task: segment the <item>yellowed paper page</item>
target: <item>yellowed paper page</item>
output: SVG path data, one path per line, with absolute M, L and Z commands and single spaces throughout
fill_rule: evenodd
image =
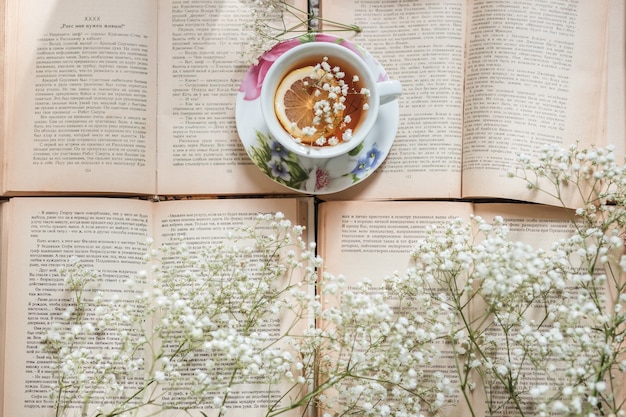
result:
M 208 245 L 221 243 L 225 235 L 229 230 L 253 224 L 258 214 L 280 212 L 293 223 L 307 227 L 307 235 L 312 235 L 311 221 L 312 199 L 269 199 L 239 200 L 235 199 L 171 201 L 159 202 L 155 208 L 155 226 L 159 244 L 174 246 L 183 241 L 194 254 Z M 257 417 L 266 417 L 269 407 L 277 403 L 284 407 L 288 406 L 290 399 L 306 394 L 291 387 L 295 384 L 284 381 L 271 386 L 250 384 L 233 386 L 227 406 L 230 414 Z M 297 317 L 292 310 L 284 308 L 274 316 L 272 321 L 263 329 L 271 334 L 303 334 L 306 329 L 314 326 L 313 320 Z M 191 407 L 192 413 L 204 413 L 210 417 L 217 417 L 220 409 L 209 404 L 197 404 L 187 398 L 187 392 L 167 392 L 162 399 L 166 403 L 170 402 Z M 231 370 L 228 366 L 228 361 L 222 358 L 214 358 L 217 363 L 216 372 L 220 372 L 226 377 L 230 377 Z M 298 407 L 281 414 L 290 417 L 301 417 L 307 407 Z M 192 362 L 190 366 L 198 366 L 202 369 L 205 358 L 199 358 L 197 362 Z M 164 414 L 168 416 L 179 416 L 178 412 L 173 411 Z M 287 349 L 286 341 L 280 341 L 282 348 Z M 299 389 L 306 391 L 309 387 L 302 385 Z M 254 241 L 246 244 L 253 245 Z M 220 363 L 225 364 L 221 369 Z
M 608 42 L 608 86 L 607 143 L 615 146 L 617 158 L 616 161 L 623 161 L 626 154 L 626 2 L 622 1 L 611 1 L 610 6 L 610 16 Z
M 49 0 L 8 1 L 5 67 L 6 71 L 5 88 L 5 190 L 10 193 L 85 192 L 107 192 L 155 194 L 156 145 L 155 128 L 156 106 L 156 21 L 157 9 L 152 1 L 144 0 L 129 2 L 121 0 L 68 2 Z
M 5 384 L 2 396 L 4 401 L 2 415 L 42 417 L 51 415 L 50 385 L 54 382 L 51 370 L 52 358 L 42 351 L 41 338 L 54 322 L 61 322 L 61 315 L 66 308 L 62 300 L 68 296 L 59 268 L 67 265 L 71 258 L 76 255 L 87 267 L 100 271 L 102 279 L 100 286 L 106 296 L 122 295 L 126 280 L 144 267 L 145 239 L 150 234 L 152 222 L 151 217 L 152 203 L 138 200 L 112 199 L 15 198 L 3 208 L 3 214 L 9 216 L 10 229 L 2 231 L 8 243 L 6 275 L 2 277 L 5 294 L 6 334 L 11 343 L 6 344 L 2 361 Z M 98 337 L 98 343 L 105 347 L 108 340 Z
M 400 80 L 404 91 L 399 101 L 399 123 L 398 132 L 385 163 L 368 179 L 348 190 L 325 198 L 334 199 L 411 198 L 459 198 L 461 188 L 461 143 L 462 137 L 464 29 L 465 9 L 463 0 L 441 0 L 424 2 L 409 0 L 388 2 L 376 0 L 356 0 L 351 2 L 321 1 L 321 14 L 323 18 L 361 26 L 362 32 L 355 36 L 348 33 L 338 33 L 368 50 L 384 67 L 390 78 Z M 332 25 L 322 26 L 331 30 Z
M 516 166 L 516 159 L 519 154 L 534 154 L 544 145 L 553 144 L 566 146 L 580 142 L 581 146 L 604 145 L 604 84 L 608 15 L 608 1 L 567 1 L 563 3 L 553 3 L 540 0 L 510 0 L 499 2 L 484 0 L 468 1 L 463 157 L 463 197 L 491 197 L 534 201 L 534 196 L 529 193 L 523 182 L 513 183 L 506 174 Z
M 495 353 L 488 353 L 489 357 L 494 357 L 494 367 L 499 364 L 512 363 L 511 373 L 519 396 L 516 400 L 525 414 L 535 414 L 538 400 L 532 395 L 532 390 L 543 385 L 553 390 L 561 386 L 571 368 L 572 364 L 552 359 L 545 353 L 548 360 L 541 366 L 536 351 L 527 356 L 519 353 L 521 344 L 516 338 L 520 333 L 520 326 L 512 327 L 507 335 L 503 330 L 504 325 L 494 325 L 493 311 L 482 298 L 477 297 L 472 300 L 472 321 L 491 327 L 485 331 L 481 337 L 492 340 L 494 345 Z M 492 223 L 497 215 L 508 229 L 507 240 L 511 242 L 520 242 L 530 246 L 535 250 L 543 250 L 549 253 L 553 250 L 552 245 L 575 234 L 574 212 L 558 207 L 522 204 L 487 203 L 474 205 L 475 214 Z M 475 374 L 476 388 L 472 393 L 475 415 L 491 415 L 488 409 L 490 403 L 492 412 L 497 409 L 497 415 L 519 415 L 520 412 L 500 382 L 490 385 L 489 381 L 493 382 L 493 376 L 487 378 L 484 386 L 480 376 Z M 537 297 L 523 310 L 519 310 L 523 316 L 533 329 L 547 334 L 552 325 L 551 319 L 546 310 L 550 304 L 558 303 L 563 304 L 568 297 L 572 297 L 572 302 L 576 303 L 581 284 L 575 286 L 568 279 L 562 289 L 552 288 L 550 298 L 546 300 Z M 615 315 L 611 301 L 619 298 L 609 276 L 606 287 L 601 286 L 594 291 L 594 296 L 607 297 L 605 309 L 608 315 Z M 620 402 L 624 391 L 624 381 L 618 380 L 610 381 L 605 381 Z M 595 276 L 605 272 L 603 268 L 597 268 Z M 570 273 L 584 273 L 570 267 Z M 528 266 L 527 274 L 532 275 L 532 267 Z M 587 294 L 585 303 L 593 303 Z M 532 344 L 527 343 L 529 352 L 533 350 Z M 561 331 L 566 335 L 568 329 L 562 327 Z M 575 342 L 563 339 L 563 344 Z M 558 266 L 567 269 L 566 265 Z M 488 349 L 485 343 L 484 352 Z M 515 279 L 512 275 L 507 279 Z M 621 371 L 617 376 L 622 377 Z M 478 338 L 478 331 L 474 337 Z
M 43 417 L 51 414 L 52 406 L 49 394 L 52 377 L 50 357 L 41 352 L 40 338 L 53 322 L 59 322 L 65 308 L 62 301 L 68 294 L 58 268 L 67 264 L 72 256 L 77 256 L 84 265 L 99 272 L 99 288 L 107 299 L 117 294 L 122 302 L 135 296 L 127 288 L 126 281 L 148 266 L 144 260 L 146 238 L 161 233 L 164 238 L 156 238 L 156 242 L 175 245 L 183 240 L 193 249 L 221 242 L 230 230 L 253 223 L 258 213 L 272 213 L 280 211 L 294 224 L 306 226 L 312 217 L 312 199 L 192 200 L 157 202 L 127 199 L 83 198 L 29 198 L 14 198 L 1 206 L 3 218 L 8 219 L 15 234 L 2 230 L 8 242 L 6 258 L 11 260 L 2 266 L 6 273 L 3 277 L 3 310 L 6 314 L 6 334 L 12 343 L 5 345 L 3 360 L 3 380 L 11 383 L 4 385 L 2 415 Z M 233 387 L 230 408 L 244 410 L 252 416 L 264 416 L 267 410 L 267 386 Z M 286 310 L 279 313 L 268 331 L 275 332 L 293 324 L 294 318 Z M 187 395 L 176 397 L 172 393 L 160 399 L 189 407 Z M 270 399 L 276 400 L 286 393 L 279 390 L 284 386 L 275 386 Z M 303 329 L 312 324 L 305 318 L 290 330 Z M 213 415 L 218 409 L 207 404 L 206 415 Z M 104 337 L 96 339 L 98 344 L 106 347 L 109 340 Z M 128 382 L 142 384 L 142 372 L 137 372 L 138 380 Z M 302 409 L 294 409 L 291 416 L 302 416 Z
M 0 332 L 0 393 L 3 393 L 6 385 L 11 379 L 6 377 L 5 372 L 5 364 L 6 334 L 5 330 L 7 321 L 6 307 L 7 299 L 7 289 L 6 280 L 2 278 L 6 276 L 7 271 L 8 241 L 8 234 L 7 232 L 10 221 L 8 213 L 9 209 L 7 200 L 0 203 L 0 328 L 3 332 Z M 4 410 L 5 399 L 4 395 L 0 395 L 0 410 Z
M 324 260 L 324 271 L 336 276 L 344 275 L 348 290 L 358 291 L 358 284 L 367 279 L 371 281 L 373 291 L 380 291 L 385 285 L 384 279 L 396 272 L 403 273 L 411 264 L 410 252 L 418 241 L 426 237 L 426 231 L 428 227 L 460 217 L 468 220 L 472 212 L 472 205 L 468 203 L 428 202 L 395 202 L 354 201 L 350 202 L 323 202 L 320 207 L 319 224 L 320 235 L 318 242 L 321 256 Z M 458 379 L 451 346 L 441 341 L 437 346 L 442 354 L 427 374 L 440 371 L 455 385 Z M 458 397 L 447 399 L 449 406 L 444 409 L 444 416 L 468 415 L 466 404 L 458 391 Z
M 286 193 L 290 190 L 275 183 L 264 175 L 250 160 L 237 134 L 235 114 L 236 95 L 249 65 L 245 60 L 251 33 L 246 26 L 254 22 L 250 0 L 221 0 L 208 3 L 202 0 L 160 0 L 159 29 L 159 105 L 158 194 L 235 194 Z M 289 1 L 298 7 L 306 11 L 306 0 Z M 287 24 L 293 21 L 286 14 Z

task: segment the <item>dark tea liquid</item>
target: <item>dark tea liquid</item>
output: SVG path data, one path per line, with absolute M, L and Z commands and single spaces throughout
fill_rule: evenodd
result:
M 313 146 L 332 146 L 336 143 L 329 139 L 336 137 L 338 144 L 351 138 L 345 133 L 351 129 L 353 135 L 357 132 L 364 112 L 363 106 L 368 102 L 368 97 L 360 92 L 365 86 L 362 76 L 356 72 L 350 64 L 340 58 L 329 56 L 326 61 L 330 67 L 332 74 L 335 67 L 339 67 L 340 71 L 344 73 L 343 77 L 337 80 L 343 80 L 348 92 L 343 103 L 345 107 L 341 114 L 337 116 L 337 121 L 330 129 L 322 122 L 323 128 L 318 129 L 314 135 L 306 135 L 292 128 L 281 120 L 284 129 L 291 135 L 303 143 Z M 295 102 L 299 104 L 286 111 L 290 123 L 297 122 L 298 129 L 302 129 L 310 125 L 315 113 L 313 106 L 315 101 L 320 99 L 329 101 L 332 107 L 333 100 L 328 99 L 328 94 L 323 90 L 319 91 L 320 85 L 326 81 L 305 78 L 300 81 L 294 82 L 284 97 L 286 107 Z M 291 74 L 304 68 L 313 67 L 325 61 L 323 56 L 317 57 L 308 57 L 297 62 L 285 71 L 281 81 L 289 78 Z M 300 119 L 300 112 L 310 111 L 308 117 Z M 281 105 L 280 98 L 275 98 L 277 106 Z M 323 141 L 317 140 L 323 135 L 327 140 Z M 357 81 L 353 80 L 355 76 L 359 77 Z M 334 86 L 334 81 L 329 83 Z

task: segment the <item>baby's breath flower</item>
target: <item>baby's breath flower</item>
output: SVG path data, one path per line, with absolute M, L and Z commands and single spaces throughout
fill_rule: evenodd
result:
M 53 359 L 51 369 L 57 380 L 52 397 L 62 411 L 73 401 L 102 402 L 93 408 L 120 415 L 127 411 L 129 397 L 139 409 L 148 385 L 155 384 L 166 398 L 168 390 L 188 393 L 190 404 L 211 404 L 225 414 L 232 394 L 243 384 L 289 384 L 294 393 L 306 386 L 312 390 L 303 403 L 267 405 L 272 413 L 314 401 L 321 415 L 372 415 L 417 416 L 427 411 L 435 414 L 462 395 L 470 398 L 477 389 L 486 394 L 495 415 L 506 408 L 516 415 L 562 415 L 625 415 L 614 391 L 626 372 L 624 333 L 626 298 L 624 240 L 626 223 L 626 171 L 616 166 L 612 149 L 577 150 L 547 146 L 537 157 L 519 156 L 530 185 L 540 192 L 546 185 L 532 178 L 551 178 L 555 186 L 573 182 L 582 191 L 591 180 L 597 188 L 574 214 L 570 237 L 556 241 L 545 250 L 511 240 L 510 231 L 501 216 L 488 223 L 484 218 L 458 219 L 428 227 L 411 252 L 412 267 L 384 278 L 383 283 L 365 278 L 349 285 L 345 277 L 317 271 L 323 265 L 314 245 L 303 240 L 304 227 L 293 225 L 282 213 L 258 215 L 255 224 L 229 231 L 224 242 L 203 249 L 190 242 L 157 248 L 148 246 L 146 259 L 155 265 L 129 281 L 130 286 L 153 285 L 132 299 L 108 298 L 90 289 L 98 283 L 98 275 L 73 258 L 61 271 L 73 296 L 59 319 L 40 336 L 44 351 Z M 305 317 L 325 324 L 296 333 L 284 329 Z M 103 349 L 92 340 L 105 332 L 119 342 Z M 287 312 L 294 313 L 294 322 L 280 327 L 277 315 Z M 458 379 L 431 366 L 449 362 Z M 148 368 L 153 370 L 151 380 L 138 377 Z M 155 316 L 159 318 L 152 326 L 144 325 Z
M 348 96 L 360 96 L 355 99 L 357 103 L 366 103 L 370 93 L 366 88 L 358 92 L 348 83 L 344 80 L 345 74 L 338 65 L 332 68 L 328 62 L 328 57 L 324 57 L 322 61 L 314 66 L 306 85 L 306 94 L 314 99 L 312 106 L 313 117 L 311 125 L 300 128 L 303 137 L 313 137 L 310 141 L 316 146 L 333 146 L 341 142 L 350 140 L 353 134 L 352 129 L 348 127 L 352 121 L 352 113 L 358 109 L 358 105 L 353 108 L 347 108 Z M 297 126 L 292 125 L 291 130 L 297 132 Z
M 245 50 L 248 61 L 253 64 L 258 64 L 257 58 L 281 40 L 290 39 L 311 32 L 320 31 L 319 21 L 325 21 L 317 13 L 317 7 L 310 7 L 310 10 L 301 10 L 294 6 L 292 2 L 284 0 L 248 0 L 247 4 L 250 9 L 251 19 L 246 23 L 244 29 L 249 31 L 249 40 Z M 361 29 L 355 25 L 332 21 L 333 31 L 341 30 L 358 33 Z

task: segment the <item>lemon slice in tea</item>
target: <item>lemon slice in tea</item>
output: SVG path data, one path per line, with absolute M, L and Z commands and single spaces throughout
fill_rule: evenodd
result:
M 314 127 L 315 106 L 318 101 L 328 99 L 328 92 L 320 86 L 320 80 L 315 77 L 315 69 L 312 65 L 291 71 L 279 84 L 275 97 L 275 112 L 283 128 L 295 138 L 309 144 L 313 143 L 322 136 L 334 133 L 334 129 L 318 129 L 312 134 L 304 132 L 306 128 Z M 323 82 L 338 83 L 333 78 Z

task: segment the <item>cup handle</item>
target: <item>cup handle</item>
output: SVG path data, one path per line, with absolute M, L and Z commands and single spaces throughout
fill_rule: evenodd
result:
M 379 101 L 381 105 L 392 101 L 398 99 L 402 92 L 402 88 L 401 83 L 397 80 L 385 80 L 377 83 L 377 88 L 379 92 Z

